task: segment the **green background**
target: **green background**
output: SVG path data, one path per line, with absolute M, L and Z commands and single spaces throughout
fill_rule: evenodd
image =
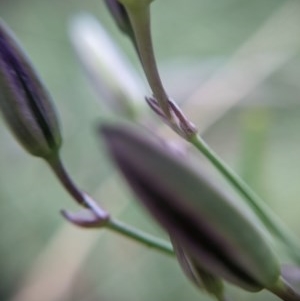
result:
M 296 1 L 262 0 L 156 0 L 152 5 L 152 18 L 153 38 L 159 66 L 171 95 L 184 101 L 224 66 L 231 63 L 231 59 L 242 46 L 248 48 L 243 60 L 254 54 L 263 54 L 262 62 L 273 55 L 286 58 L 283 63 L 244 95 L 235 106 L 206 129 L 205 139 L 269 204 L 283 220 L 299 237 L 300 153 L 299 117 L 300 69 L 297 18 L 300 14 L 300 7 Z M 1 119 L 0 122 L 0 300 L 23 301 L 48 300 L 123 301 L 172 300 L 211 300 L 189 283 L 174 260 L 104 230 L 81 230 L 68 225 L 58 213 L 61 208 L 77 208 L 43 162 L 26 154 L 12 138 Z M 144 78 L 133 49 L 129 42 L 117 29 L 101 0 L 80 1 L 76 0 L 57 1 L 33 0 L 0 0 L 0 15 L 17 35 L 53 96 L 60 116 L 64 139 L 62 158 L 75 181 L 121 219 L 138 226 L 152 233 L 164 236 L 163 232 L 137 204 L 110 164 L 95 131 L 95 124 L 106 117 L 101 106 L 101 96 L 95 94 L 87 82 L 69 41 L 68 28 L 72 18 L 82 12 L 91 13 L 102 22 Z M 274 296 L 266 292 L 251 294 L 229 287 L 232 300 L 277 300 Z M 191 106 L 194 116 L 199 116 L 194 122 L 200 125 L 206 108 L 202 106 L 199 98 L 200 105 Z M 223 94 L 222 82 L 226 80 L 226 72 L 213 90 L 218 96 Z M 244 83 L 237 78 L 234 90 L 239 91 Z M 261 35 L 257 42 L 252 42 L 253 35 Z M 266 32 L 263 28 L 269 21 L 271 25 Z M 250 67 L 255 70 L 261 67 L 258 63 Z

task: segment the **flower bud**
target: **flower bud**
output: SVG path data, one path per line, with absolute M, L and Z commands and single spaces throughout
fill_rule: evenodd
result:
M 125 8 L 119 1 L 115 0 L 105 0 L 106 5 L 108 8 L 117 25 L 120 30 L 134 40 L 134 34 L 133 29 L 131 25 L 130 20 Z
M 180 244 L 178 244 L 176 240 L 170 235 L 173 247 L 179 263 L 183 271 L 190 280 L 199 288 L 210 294 L 215 296 L 219 300 L 223 300 L 224 294 L 224 286 L 222 280 L 208 272 L 201 266 L 195 262 L 193 260 L 185 251 Z
M 160 224 L 184 250 L 197 266 L 201 266 L 206 271 L 216 277 L 222 278 L 243 288 L 250 291 L 256 291 L 273 286 L 279 278 L 279 264 L 270 244 L 269 238 L 260 221 L 232 188 L 220 179 L 216 181 L 209 177 L 205 171 L 195 167 L 186 160 L 182 160 L 156 140 L 145 133 L 140 132 L 132 127 L 121 125 L 106 125 L 101 127 L 101 133 L 105 140 L 110 154 L 127 182 L 140 201 Z
M 38 76 L 33 69 L 28 59 L 9 31 L 4 24 L 0 21 L 0 109 L 8 125 L 17 139 L 29 153 L 35 156 L 43 157 L 47 159 L 56 154 L 61 144 L 61 137 L 57 117 L 49 95 L 43 86 Z

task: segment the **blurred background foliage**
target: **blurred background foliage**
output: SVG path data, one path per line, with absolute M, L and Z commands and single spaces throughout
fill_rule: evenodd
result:
M 300 70 L 299 50 L 300 6 L 299 1 L 265 0 L 156 0 L 152 6 L 154 43 L 160 68 L 171 95 L 182 104 L 187 113 L 203 132 L 206 140 L 269 204 L 299 237 L 299 216 L 300 140 L 299 129 L 300 119 L 299 86 Z M 0 301 L 23 301 L 79 301 L 198 300 L 210 300 L 187 281 L 175 261 L 106 231 L 89 231 L 77 229 L 67 224 L 58 213 L 61 208 L 76 208 L 44 163 L 27 155 L 12 138 L 0 119 Z M 68 169 L 79 185 L 103 203 L 105 207 L 121 219 L 158 235 L 165 236 L 137 204 L 109 163 L 95 134 L 95 125 L 103 118 L 108 118 L 101 108 L 102 99 L 91 90 L 75 56 L 68 37 L 69 24 L 73 17 L 82 12 L 91 13 L 102 22 L 144 78 L 132 47 L 127 39 L 119 33 L 101 0 L 73 1 L 19 0 L 0 0 L 0 16 L 16 33 L 54 98 L 61 120 L 64 138 L 62 156 Z M 234 300 L 277 300 L 270 293 L 249 294 L 230 287 Z M 161 133 L 174 139 L 167 130 Z

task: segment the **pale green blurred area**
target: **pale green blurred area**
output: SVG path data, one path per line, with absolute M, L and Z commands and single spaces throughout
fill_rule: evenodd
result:
M 44 162 L 27 155 L 12 138 L 1 119 L 0 121 L 0 301 L 25 301 L 83 301 L 212 300 L 192 286 L 181 272 L 176 261 L 106 231 L 79 230 L 67 225 L 58 212 L 63 208 L 77 208 L 60 186 Z M 68 169 L 78 184 L 96 198 L 121 219 L 156 234 L 164 236 L 162 232 L 136 204 L 113 170 L 95 134 L 95 125 L 104 118 L 100 101 L 90 89 L 73 52 L 68 37 L 68 25 L 72 17 L 83 11 L 94 14 L 109 30 L 139 70 L 138 61 L 128 40 L 118 32 L 101 0 L 80 1 L 0 0 L 0 15 L 15 32 L 50 90 L 60 115 L 64 139 L 62 157 Z M 280 52 L 287 59 L 270 73 L 266 80 L 261 81 L 242 98 L 240 103 L 210 127 L 205 134 L 206 140 L 269 204 L 299 237 L 300 154 L 300 81 L 299 43 L 293 43 L 288 47 L 282 47 L 285 39 L 298 37 L 293 29 L 288 27 L 282 33 L 279 29 L 289 22 L 288 14 L 278 21 L 280 25 L 259 41 L 275 40 L 274 49 L 263 49 L 266 55 Z M 154 42 L 159 62 L 163 70 L 163 77 L 174 98 L 192 95 L 213 73 L 218 71 L 243 44 L 262 28 L 264 23 L 283 5 L 294 5 L 295 1 L 263 0 L 156 0 L 152 6 Z M 278 300 L 267 293 L 249 294 L 230 288 L 232 300 Z M 201 105 L 190 106 L 194 116 L 201 115 Z M 290 11 L 300 18 L 300 5 Z M 223 93 L 222 86 L 214 89 L 216 94 Z M 200 117 L 195 123 L 201 123 Z

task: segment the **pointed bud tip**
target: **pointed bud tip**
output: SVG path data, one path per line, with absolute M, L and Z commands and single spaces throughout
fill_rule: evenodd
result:
M 102 123 L 98 128 L 98 132 L 104 139 L 108 146 L 109 145 L 114 141 L 118 141 L 118 143 L 128 143 L 128 141 L 132 140 L 132 136 L 135 139 L 142 138 L 142 137 L 141 133 L 136 130 L 136 128 L 131 125 L 127 123 L 120 124 L 119 122 L 118 124 L 112 123 Z
M 100 135 L 101 135 L 106 139 L 107 139 L 112 135 L 115 133 L 115 127 L 113 125 L 109 124 L 100 124 L 98 127 L 98 131 Z

